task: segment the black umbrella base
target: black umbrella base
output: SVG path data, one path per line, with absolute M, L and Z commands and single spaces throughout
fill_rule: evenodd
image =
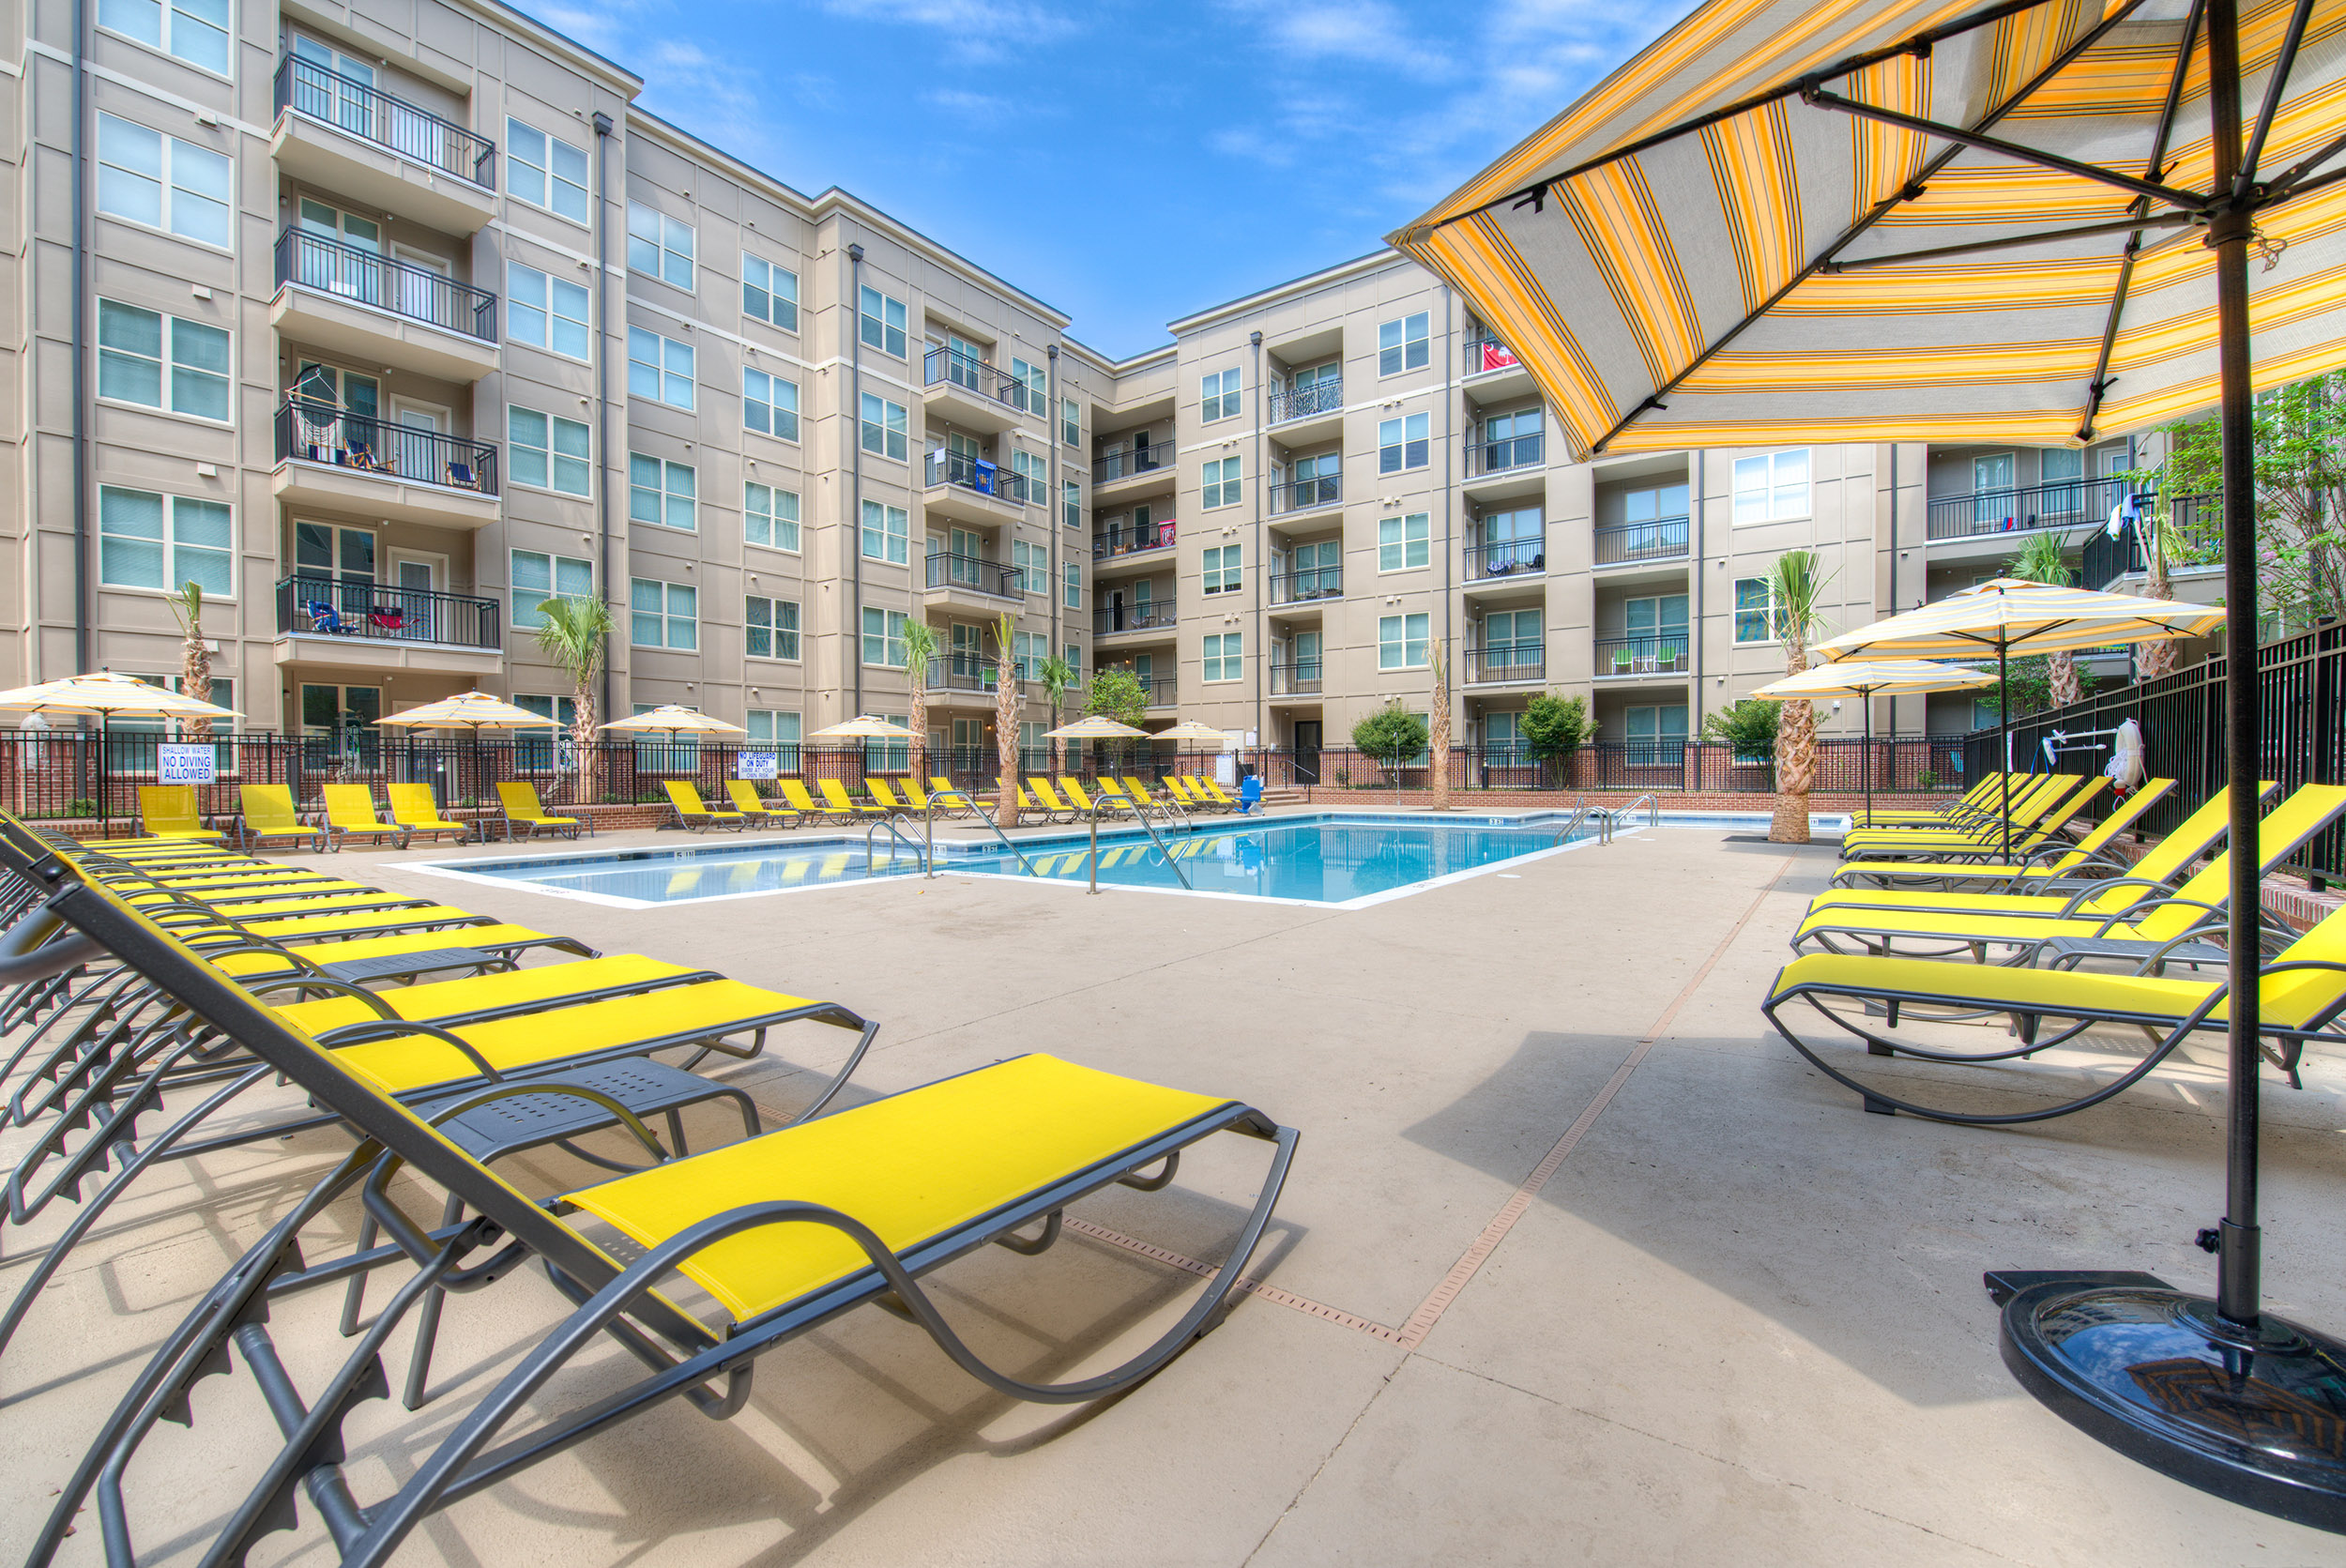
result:
M 2318 1529 L 2346 1533 L 2346 1343 L 2264 1314 L 2257 1330 L 2247 1330 L 2219 1318 L 2212 1301 L 2175 1290 L 2148 1274 L 1988 1274 L 1988 1288 L 2003 1302 L 2001 1340 L 2004 1363 L 2032 1394 L 2086 1434 L 2170 1477 L 2255 1510 Z

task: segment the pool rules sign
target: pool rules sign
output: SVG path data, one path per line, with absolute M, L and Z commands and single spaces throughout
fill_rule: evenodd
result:
M 217 753 L 211 744 L 160 743 L 157 748 L 158 762 L 157 774 L 158 783 L 165 785 L 183 784 L 209 784 L 217 782 Z

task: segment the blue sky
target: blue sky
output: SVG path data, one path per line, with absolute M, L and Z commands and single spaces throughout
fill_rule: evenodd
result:
M 1686 10 L 1690 0 L 1489 0 L 1470 6 L 1374 0 L 1207 0 L 1188 5 L 1004 0 L 519 0 L 524 8 L 646 77 L 643 106 L 811 194 L 836 183 L 1071 314 L 1079 339 L 1119 357 L 1164 343 L 1166 320 L 1364 252 L 1544 121 Z

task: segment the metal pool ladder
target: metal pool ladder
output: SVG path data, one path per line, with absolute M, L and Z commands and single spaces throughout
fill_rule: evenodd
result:
M 984 822 L 997 839 L 1018 861 L 1027 875 L 1038 875 L 1033 866 L 1000 829 L 996 818 L 971 791 L 955 790 L 949 792 L 932 792 L 926 798 L 929 803 L 923 812 L 927 853 L 923 867 L 923 876 L 934 876 L 934 814 L 941 800 L 950 793 L 953 809 L 967 808 Z
M 912 839 L 898 826 L 893 814 L 875 818 L 867 827 L 866 837 L 867 873 L 872 864 L 876 832 L 885 827 L 891 836 L 891 865 L 895 854 L 894 844 L 902 844 L 914 854 L 916 860 L 924 875 L 928 873 L 929 855 L 921 842 Z
M 1145 812 L 1129 797 L 1120 793 L 1112 795 L 1104 792 L 1093 800 L 1089 812 L 1090 845 L 1088 857 L 1089 894 L 1097 894 L 1098 844 L 1099 810 L 1112 800 L 1132 808 L 1134 814 L 1176 874 L 1185 891 L 1195 891 L 1194 886 L 1178 861 L 1149 822 Z
M 1597 842 L 1601 844 L 1610 843 L 1614 830 L 1614 814 L 1605 809 L 1584 803 L 1579 806 L 1553 841 L 1553 845 L 1560 845 L 1568 842 L 1573 834 L 1584 821 L 1593 819 L 1597 831 Z

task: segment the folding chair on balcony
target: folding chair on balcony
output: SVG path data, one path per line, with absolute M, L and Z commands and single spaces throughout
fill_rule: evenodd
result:
M 446 482 L 451 487 L 469 490 L 480 490 L 480 484 L 470 465 L 463 462 L 449 461 L 445 467 Z
M 859 1305 L 878 1302 L 907 1313 L 956 1363 L 1000 1394 L 1051 1404 L 1092 1401 L 1136 1385 L 1216 1326 L 1277 1202 L 1298 1136 L 1245 1104 L 1129 1080 L 1043 1056 L 1027 1056 L 536 1202 L 490 1170 L 454 1132 L 452 1120 L 522 1087 L 504 1086 L 423 1115 L 392 1098 L 136 913 L 85 884 L 62 890 L 52 906 L 215 1031 L 355 1128 L 364 1141 L 209 1290 L 128 1387 L 57 1499 L 28 1557 L 45 1566 L 93 1490 L 117 1558 L 135 1561 L 124 1484 L 147 1472 L 135 1457 L 199 1378 L 224 1369 L 281 1366 L 262 1303 L 341 1273 L 305 1268 L 297 1250 L 303 1228 L 353 1190 L 413 1268 L 339 1368 L 308 1392 L 271 1372 L 251 1385 L 289 1439 L 221 1522 L 208 1555 L 234 1561 L 305 1492 L 325 1518 L 344 1564 L 378 1566 L 438 1509 L 673 1397 L 726 1418 L 747 1404 L 756 1357 Z M 1068 1206 L 1115 1183 L 1151 1192 L 1171 1183 L 1179 1153 L 1221 1131 L 1272 1143 L 1271 1165 L 1225 1259 L 1178 1322 L 1124 1364 L 1079 1380 L 1048 1385 L 1010 1377 L 986 1364 L 960 1339 L 920 1280 L 991 1241 L 1031 1255 L 1053 1243 Z M 379 1354 L 393 1332 L 425 1299 L 518 1276 L 534 1256 L 576 1309 L 470 1408 L 388 1499 L 362 1507 L 343 1472 L 342 1423 L 356 1403 L 384 1392 Z M 632 1386 L 571 1393 L 555 1376 L 608 1332 L 648 1368 Z M 478 1217 L 435 1233 L 399 1211 L 390 1182 L 404 1167 Z M 658 1287 L 678 1272 L 708 1295 L 716 1328 L 687 1313 Z M 632 1262 L 621 1262 L 574 1215 L 623 1239 Z M 499 1443 L 504 1427 L 527 1408 L 531 1429 Z M 640 1121 L 628 1127 L 649 1154 L 662 1152 Z
M 311 601 L 306 603 L 305 610 L 311 619 L 312 632 L 337 635 L 347 635 L 351 629 L 343 619 L 338 610 L 331 603 L 322 601 Z

